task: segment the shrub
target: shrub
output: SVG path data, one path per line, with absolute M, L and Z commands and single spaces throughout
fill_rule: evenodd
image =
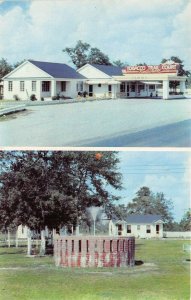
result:
M 58 93 L 57 96 L 52 96 L 52 100 L 59 100 L 60 99 L 60 95 Z
M 30 96 L 30 100 L 33 101 L 37 100 L 36 96 L 37 95 L 33 94 Z
M 44 101 L 44 97 L 41 97 L 41 101 Z
M 3 98 L 3 95 L 0 95 L 0 100 L 4 99 Z
M 13 97 L 15 101 L 19 101 L 21 99 L 17 96 L 19 95 L 14 95 Z

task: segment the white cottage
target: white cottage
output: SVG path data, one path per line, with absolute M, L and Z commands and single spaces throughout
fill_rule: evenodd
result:
M 119 80 L 115 80 L 113 76 L 121 76 L 122 74 L 122 68 L 120 67 L 109 65 L 88 64 L 85 65 L 76 71 L 88 79 L 85 81 L 85 85 L 84 87 L 90 97 L 105 98 L 116 98 L 117 94 L 118 89 L 119 91 L 120 82 Z
M 162 219 L 160 215 L 150 215 L 152 214 L 143 215 L 133 214 L 128 216 L 126 220 L 120 220 L 110 221 L 109 226 L 109 235 L 128 236 L 134 235 L 137 238 L 162 238 L 163 236 L 163 223 Z
M 77 97 L 79 91 L 83 91 L 83 83 L 85 80 L 84 76 L 78 73 L 72 68 L 66 64 L 58 63 L 46 62 L 30 60 L 27 60 L 12 71 L 3 78 L 4 82 L 4 99 L 13 99 L 18 98 L 21 100 L 30 100 L 31 95 L 35 95 L 38 100 L 55 97 L 59 94 L 60 96 L 73 98 Z

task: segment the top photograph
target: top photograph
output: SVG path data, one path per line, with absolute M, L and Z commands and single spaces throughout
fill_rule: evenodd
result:
M 0 148 L 33 147 L 176 147 L 191 147 L 191 34 L 190 1 L 177 0 L 175 5 L 169 0 L 163 5 L 162 1 L 139 0 L 122 0 L 119 5 L 118 1 L 98 0 L 78 0 L 79 7 L 74 0 L 66 1 L 4 1 L 0 2 Z

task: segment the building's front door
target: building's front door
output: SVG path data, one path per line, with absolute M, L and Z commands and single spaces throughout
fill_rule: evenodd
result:
M 156 226 L 156 234 L 159 234 L 159 228 L 160 228 L 158 223 Z
M 118 234 L 119 236 L 122 235 L 122 224 L 118 224 Z
M 93 96 L 93 85 L 89 85 L 89 95 L 90 97 Z

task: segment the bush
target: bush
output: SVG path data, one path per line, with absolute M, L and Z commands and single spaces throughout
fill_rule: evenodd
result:
M 3 98 L 3 95 L 0 95 L 0 100 L 4 99 Z
M 15 101 L 19 101 L 21 99 L 17 96 L 19 95 L 14 95 L 13 97 Z
M 30 100 L 33 101 L 37 100 L 36 96 L 37 95 L 33 94 L 30 96 Z
M 41 97 L 41 101 L 44 101 L 44 97 Z
M 58 93 L 57 96 L 52 96 L 52 100 L 59 100 L 60 99 L 60 95 Z

